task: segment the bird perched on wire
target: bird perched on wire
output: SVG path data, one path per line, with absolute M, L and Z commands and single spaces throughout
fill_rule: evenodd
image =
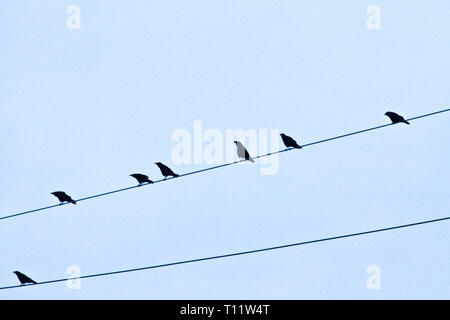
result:
M 384 114 L 389 117 L 393 124 L 394 124 L 402 122 L 409 125 L 410 123 L 403 118 L 404 117 L 394 112 L 389 111 Z
M 160 162 L 159 162 L 154 163 L 158 166 L 161 171 L 161 172 L 165 179 L 169 176 L 175 177 L 179 177 L 179 175 L 175 173 L 168 167 L 162 163 Z
M 61 204 L 65 202 L 69 202 L 75 204 L 76 204 L 76 201 L 75 201 L 68 195 L 64 192 L 62 191 L 57 191 L 50 193 L 52 194 L 59 199 L 60 203 Z
M 253 163 L 255 162 L 254 160 L 249 154 L 245 147 L 238 141 L 234 141 L 237 147 L 237 153 L 239 158 L 244 158 L 242 159 L 248 160 Z
M 299 145 L 297 143 L 292 137 L 285 135 L 287 134 L 281 133 L 280 135 L 284 144 L 285 144 L 286 148 L 295 148 L 300 149 L 303 148 Z
M 28 283 L 35 284 L 37 284 L 37 282 L 36 282 L 24 274 L 18 271 L 15 271 L 12 273 L 16 274 L 16 275 L 19 280 L 22 286 Z
M 139 185 L 142 185 L 144 183 L 148 183 L 150 184 L 154 182 L 147 177 L 149 176 L 142 174 L 136 173 L 134 174 L 129 175 L 134 178 L 138 181 Z

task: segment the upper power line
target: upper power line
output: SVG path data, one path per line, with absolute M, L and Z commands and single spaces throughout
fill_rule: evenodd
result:
M 116 193 L 117 193 L 132 189 L 178 178 L 213 170 L 220 168 L 237 164 L 248 160 L 245 159 L 235 161 L 214 166 L 181 174 L 176 174 L 170 178 L 166 178 L 154 181 L 150 184 L 141 184 L 123 188 L 97 194 L 74 200 L 74 202 L 79 202 Z M 302 148 L 335 140 L 375 130 L 394 125 L 395 122 L 377 126 L 332 137 L 325 139 L 312 142 L 301 145 Z M 1 217 L 0 220 L 7 219 L 27 214 L 61 206 L 71 202 L 66 202 L 62 203 L 39 208 L 21 212 Z M 405 121 L 412 121 L 450 111 L 450 109 L 444 109 L 438 111 L 417 116 L 404 120 Z M 271 152 L 253 157 L 255 159 L 266 157 L 276 154 L 296 150 L 298 148 L 287 148 L 277 151 Z

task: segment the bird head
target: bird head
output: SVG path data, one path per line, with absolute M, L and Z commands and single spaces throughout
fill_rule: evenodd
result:
M 20 272 L 16 271 L 13 271 L 14 274 L 18 274 Z
M 283 133 L 281 133 L 280 136 L 283 136 L 281 137 L 287 136 Z

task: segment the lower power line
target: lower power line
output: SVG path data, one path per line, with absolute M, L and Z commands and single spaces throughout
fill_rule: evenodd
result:
M 450 219 L 450 216 L 446 217 L 412 223 L 376 229 L 360 232 L 341 235 L 294 243 L 286 244 L 282 245 L 251 250 L 219 255 L 180 261 L 156 265 L 121 270 L 101 273 L 86 275 L 74 278 L 63 278 L 39 282 L 35 284 L 10 286 L 0 287 L 1 290 L 23 287 L 35 286 L 60 282 L 70 280 L 83 279 L 106 276 L 110 276 L 123 273 L 135 272 L 152 269 L 162 268 L 184 264 L 192 263 L 210 260 L 220 259 L 269 251 L 310 244 L 335 240 L 340 239 L 360 236 L 370 234 L 388 231 L 421 225 L 439 222 Z

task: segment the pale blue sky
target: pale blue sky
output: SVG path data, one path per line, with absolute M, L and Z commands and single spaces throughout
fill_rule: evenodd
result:
M 205 129 L 277 129 L 294 137 L 300 144 L 390 122 L 383 114 L 389 110 L 411 117 L 448 108 L 450 75 L 450 1 L 186 1 L 31 1 L 7 0 L 0 3 L 0 33 L 2 44 L 0 64 L 0 151 L 1 216 L 58 203 L 50 193 L 62 189 L 75 199 L 136 184 L 128 175 L 140 171 L 155 180 L 162 176 L 153 162 L 162 161 L 179 173 L 202 169 L 208 165 L 171 165 L 172 133 L 181 127 L 192 132 L 195 119 L 201 121 Z M 450 113 L 443 114 L 311 147 L 281 154 L 278 174 L 261 176 L 258 164 L 241 164 L 100 198 L 0 221 L 0 286 L 19 284 L 12 271 L 20 270 L 38 282 L 67 276 L 68 265 L 79 265 L 82 275 L 153 265 L 284 244 L 448 216 L 449 208 Z M 448 221 L 412 228 L 263 253 L 100 278 L 82 279 L 80 290 L 71 290 L 63 283 L 0 291 L 0 299 L 333 299 L 450 298 Z M 375 4 L 381 9 L 381 30 L 366 29 L 367 6 Z M 367 266 L 378 265 L 381 271 L 381 289 L 371 291 L 366 286 Z M 78 5 L 81 10 L 81 30 L 71 30 L 66 27 L 68 5 Z

